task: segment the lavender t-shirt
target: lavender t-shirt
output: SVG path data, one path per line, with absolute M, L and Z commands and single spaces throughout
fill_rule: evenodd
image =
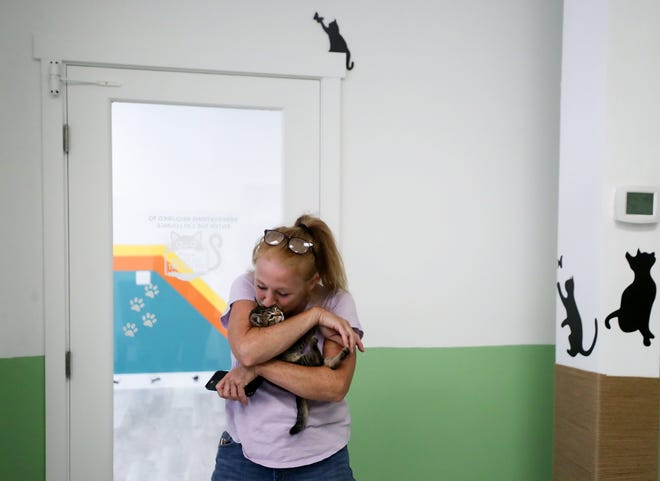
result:
M 327 458 L 345 446 L 350 439 L 350 416 L 347 401 L 333 402 L 309 401 L 309 417 L 307 426 L 300 434 L 290 435 L 289 430 L 295 423 L 297 410 L 295 395 L 265 381 L 249 399 L 247 407 L 237 401 L 226 400 L 227 430 L 234 440 L 242 444 L 244 455 L 253 462 L 272 468 L 285 468 L 307 465 Z M 307 307 L 320 306 L 347 320 L 362 337 L 362 332 L 353 298 L 348 292 L 342 291 L 330 296 L 322 286 L 318 286 L 313 293 Z M 221 319 L 223 326 L 227 328 L 232 303 L 238 300 L 255 300 L 254 273 L 246 273 L 235 280 L 231 287 L 228 305 L 230 306 Z M 319 348 L 323 350 L 323 336 L 320 335 Z M 232 353 L 232 365 L 236 366 L 237 362 Z

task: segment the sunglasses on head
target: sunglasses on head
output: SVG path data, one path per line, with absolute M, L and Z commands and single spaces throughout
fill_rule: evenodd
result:
M 279 245 L 285 241 L 288 241 L 287 246 L 289 250 L 296 254 L 304 254 L 310 251 L 313 246 L 313 243 L 304 239 L 297 237 L 291 237 L 279 231 L 266 229 L 264 233 L 263 241 L 268 245 L 273 246 Z

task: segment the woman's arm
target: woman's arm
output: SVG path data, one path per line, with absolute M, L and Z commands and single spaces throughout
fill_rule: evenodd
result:
M 352 352 L 334 370 L 324 366 L 314 367 L 303 366 L 278 360 L 272 360 L 254 367 L 256 374 L 261 376 L 280 387 L 306 399 L 320 401 L 337 402 L 342 400 L 348 392 L 353 376 L 356 364 L 356 353 Z M 326 342 L 324 346 L 324 357 L 331 357 L 338 354 L 342 347 L 333 342 Z
M 303 366 L 274 359 L 251 367 L 237 366 L 217 384 L 216 389 L 220 396 L 226 399 L 235 400 L 247 405 L 248 399 L 245 395 L 244 386 L 257 376 L 261 376 L 284 389 L 306 399 L 320 401 L 337 402 L 343 399 L 348 392 L 356 366 L 356 353 L 352 351 L 342 362 L 337 369 L 333 370 L 325 366 L 313 367 Z M 337 355 L 342 347 L 336 343 L 327 340 L 324 344 L 324 357 L 331 357 Z
M 362 340 L 346 320 L 320 307 L 314 307 L 301 313 L 291 317 L 280 323 L 266 328 L 253 327 L 249 320 L 249 314 L 256 304 L 252 301 L 240 300 L 232 303 L 228 329 L 228 338 L 231 349 L 235 357 L 241 365 L 248 368 L 269 361 L 283 352 L 313 327 L 318 325 L 322 327 L 324 333 L 337 342 L 341 339 L 342 345 L 348 347 L 353 352 L 356 346 L 363 352 Z
M 315 325 L 317 321 L 313 312 L 307 311 L 301 315 L 295 316 L 279 324 L 265 328 L 253 327 L 249 320 L 249 314 L 256 305 L 255 301 L 239 300 L 232 303 L 228 327 L 228 340 L 233 354 L 241 365 L 247 367 L 272 359 L 287 349 L 299 338 Z

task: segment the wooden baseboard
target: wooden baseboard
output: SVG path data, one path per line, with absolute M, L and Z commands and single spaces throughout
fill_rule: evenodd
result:
M 556 364 L 555 369 L 554 467 L 554 481 L 658 481 L 658 453 L 660 410 L 660 380 L 656 378 L 626 377 L 608 376 Z

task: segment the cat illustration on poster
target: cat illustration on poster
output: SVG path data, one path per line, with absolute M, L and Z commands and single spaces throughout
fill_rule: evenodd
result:
M 164 250 L 164 271 L 165 275 L 186 281 L 191 281 L 218 268 L 221 260 L 222 237 L 218 234 L 211 235 L 205 244 L 201 231 L 193 234 L 182 234 L 171 232 L 169 245 Z

